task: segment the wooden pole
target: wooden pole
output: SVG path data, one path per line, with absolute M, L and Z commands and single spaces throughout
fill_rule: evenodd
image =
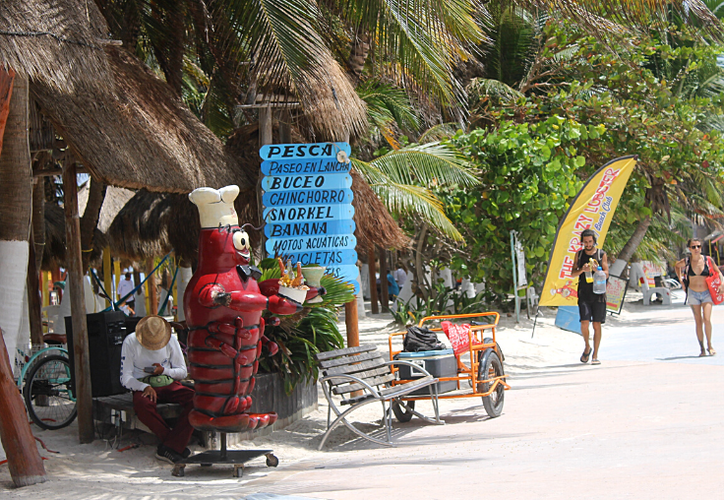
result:
M 43 345 L 43 337 L 41 303 L 41 299 L 39 287 L 39 274 L 36 265 L 35 247 L 32 232 L 30 233 L 28 268 L 26 283 L 28 303 L 28 309 L 31 343 L 34 347 Z
M 156 277 L 155 273 L 151 274 L 154 268 L 154 262 L 153 258 L 149 258 L 147 265 L 149 276 L 147 280 L 148 286 L 149 303 L 150 309 L 146 312 L 149 314 L 157 314 L 158 310 L 158 300 L 156 283 Z
M 382 306 L 383 311 L 388 312 L 389 310 L 389 300 L 388 283 L 387 276 L 388 268 L 387 270 L 386 251 L 383 249 L 379 249 L 380 271 L 380 279 L 381 283 L 380 286 L 381 290 Z
M 16 487 L 26 486 L 46 481 L 46 473 L 33 436 L 23 402 L 14 380 L 4 339 L 0 329 L 0 439 L 7 456 L 9 471 Z
M 359 346 L 359 335 L 358 312 L 357 300 L 345 303 L 345 322 L 347 333 L 347 347 L 354 347 Z
M 48 271 L 41 271 L 41 288 L 42 292 L 43 306 L 50 306 L 50 301 L 49 284 L 48 282 L 52 280 L 52 274 Z
M 113 283 L 113 276 L 111 252 L 109 245 L 103 249 L 103 275 L 104 285 L 105 291 L 108 296 L 109 304 L 110 306 L 114 302 L 113 289 L 112 285 Z
M 63 169 L 64 208 L 65 212 L 68 276 L 66 285 L 71 294 L 71 306 L 75 385 L 75 395 L 77 403 L 79 438 L 81 444 L 90 443 L 94 440 L 94 433 L 92 417 L 92 390 L 90 374 L 88 332 L 84 299 L 80 220 L 78 211 L 76 163 L 73 161 Z
M 377 290 L 376 285 L 376 271 L 375 254 L 374 247 L 370 246 L 367 253 L 368 259 L 368 267 L 370 287 L 371 313 L 374 314 L 378 314 L 379 312 Z
M 273 112 L 270 106 L 259 108 L 259 147 L 273 143 Z M 262 184 L 263 176 L 260 171 L 256 190 L 257 196 L 257 206 L 259 217 L 259 224 L 263 226 L 263 193 Z M 266 238 L 263 230 L 260 233 L 261 253 L 262 257 L 266 255 L 265 245 Z

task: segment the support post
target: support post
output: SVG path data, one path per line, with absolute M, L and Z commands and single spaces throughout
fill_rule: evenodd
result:
M 354 347 L 359 346 L 359 334 L 358 311 L 357 300 L 345 303 L 345 322 L 347 334 L 347 347 Z
M 370 287 L 371 313 L 374 314 L 378 314 L 379 312 L 377 290 L 376 285 L 376 273 L 375 254 L 374 247 L 370 246 L 367 253 L 368 261 L 368 267 Z
M 273 115 L 271 106 L 259 107 L 259 133 L 260 147 L 266 145 L 273 143 Z M 257 206 L 259 217 L 259 224 L 263 226 L 263 204 L 262 199 L 263 195 L 262 182 L 263 176 L 260 171 L 256 189 L 257 197 Z M 260 231 L 261 252 L 262 258 L 266 255 L 266 251 L 265 247 L 266 239 L 264 231 Z
M 148 287 L 149 305 L 150 309 L 146 311 L 149 314 L 157 314 L 158 310 L 158 302 L 156 274 L 151 272 L 155 269 L 153 257 L 148 259 L 147 268 L 148 277 L 147 281 Z
M 385 312 L 389 312 L 389 300 L 388 283 L 387 276 L 388 268 L 387 270 L 386 251 L 383 249 L 379 248 L 380 272 L 380 279 L 381 283 L 380 285 L 382 309 Z
M 94 434 L 92 415 L 92 390 L 90 374 L 88 332 L 84 300 L 80 221 L 78 210 L 76 162 L 72 161 L 63 170 L 63 181 L 66 233 L 68 276 L 66 285 L 71 294 L 71 305 L 74 365 L 75 369 L 75 395 L 77 403 L 79 438 L 81 444 L 93 442 Z
M 2 332 L 0 329 L 0 439 L 7 456 L 9 472 L 16 487 L 26 486 L 46 481 L 46 473 L 34 439 L 21 397 L 14 380 Z
M 113 272 L 112 267 L 113 265 L 111 255 L 111 251 L 109 245 L 103 249 L 103 278 L 105 291 L 108 296 L 109 305 L 113 306 L 111 305 L 114 303 L 113 288 Z

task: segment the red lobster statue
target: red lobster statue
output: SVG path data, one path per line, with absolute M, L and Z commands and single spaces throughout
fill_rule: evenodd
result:
M 189 194 L 190 199 L 199 209 L 201 224 L 198 266 L 186 289 L 183 302 L 189 331 L 188 354 L 191 376 L 195 382 L 194 410 L 189 415 L 190 423 L 197 429 L 224 432 L 238 432 L 273 424 L 277 418 L 276 413 L 250 414 L 251 398 L 263 345 L 267 346 L 270 356 L 277 352 L 278 346 L 264 336 L 265 321 L 262 317 L 262 311 L 267 310 L 276 315 L 289 315 L 301 310 L 303 305 L 278 295 L 276 283 L 262 283 L 262 292 L 257 280 L 262 274 L 250 261 L 251 254 L 248 234 L 239 225 L 233 203 L 240 189 L 233 185 L 221 189 L 199 188 Z M 323 294 L 325 290 L 311 288 L 307 294 L 307 300 Z M 269 323 L 278 324 L 280 319 L 271 317 Z

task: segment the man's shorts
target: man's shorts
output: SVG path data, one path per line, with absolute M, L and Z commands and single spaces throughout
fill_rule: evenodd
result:
M 700 292 L 689 290 L 688 293 L 688 305 L 700 305 L 704 303 L 713 303 L 709 290 L 707 290 Z
M 606 302 L 578 302 L 580 321 L 590 321 L 598 323 L 605 323 L 606 311 Z

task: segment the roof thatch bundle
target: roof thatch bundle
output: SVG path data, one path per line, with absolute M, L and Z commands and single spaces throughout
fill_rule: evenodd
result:
M 324 53 L 325 60 L 315 69 L 304 84 L 298 84 L 296 90 L 304 112 L 304 117 L 322 140 L 335 141 L 348 141 L 352 137 L 358 137 L 364 133 L 368 125 L 365 102 L 360 99 L 351 83 L 338 64 L 329 53 Z
M 72 93 L 82 87 L 106 87 L 112 83 L 108 77 L 109 71 L 103 46 L 107 41 L 107 28 L 104 20 L 93 2 L 80 2 L 72 0 L 3 0 L 0 4 L 0 66 L 13 70 L 22 77 L 65 93 Z
M 61 93 L 46 85 L 38 84 L 30 86 L 32 94 L 59 133 L 95 178 L 109 185 L 134 189 L 146 188 L 150 191 L 186 193 L 200 186 L 221 187 L 235 182 L 243 189 L 253 186 L 247 172 L 224 150 L 222 142 L 196 118 L 180 99 L 174 96 L 167 84 L 159 79 L 144 65 L 121 48 L 110 46 L 106 48 L 116 90 L 86 89 L 73 94 Z
M 60 267 L 67 267 L 66 252 L 66 240 L 65 217 L 63 208 L 58 205 L 49 203 L 44 206 L 45 230 L 45 239 L 41 267 L 44 270 L 54 270 Z M 95 265 L 100 263 L 102 258 L 102 250 L 106 244 L 106 237 L 100 230 L 95 229 L 93 240 L 93 246 L 91 250 L 90 261 Z

